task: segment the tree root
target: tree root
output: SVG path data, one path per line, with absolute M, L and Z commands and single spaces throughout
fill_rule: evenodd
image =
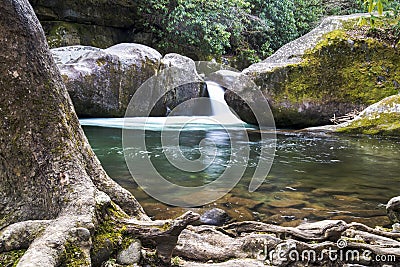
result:
M 319 222 L 304 224 L 297 227 L 284 227 L 257 222 L 238 222 L 221 227 L 207 226 L 191 226 L 184 230 L 178 240 L 174 255 L 190 262 L 203 262 L 204 264 L 192 266 L 229 266 L 222 263 L 216 264 L 205 264 L 207 262 L 222 262 L 234 259 L 246 259 L 248 266 L 260 266 L 259 262 L 273 266 L 301 266 L 300 262 L 314 266 L 341 266 L 354 263 L 372 266 L 399 266 L 400 256 L 400 233 L 388 232 L 378 229 L 374 229 L 358 223 L 352 223 L 348 224 L 343 221 L 328 220 Z M 375 261 L 379 258 L 387 261 Z M 181 266 L 189 266 L 187 262 Z M 239 260 L 238 266 L 243 263 Z M 259 263 L 253 262 L 258 259 Z
M 220 228 L 219 230 L 233 237 L 238 236 L 244 233 L 255 232 L 265 232 L 274 234 L 281 238 L 293 237 L 299 240 L 309 241 L 313 241 L 338 240 L 342 232 L 348 228 L 348 225 L 343 221 L 334 221 L 327 220 L 319 222 L 301 225 L 297 227 L 284 227 L 275 225 L 267 224 L 260 222 L 240 222 L 231 224 Z
M 38 220 L 36 221 L 31 221 L 19 222 L 11 225 L 3 229 L 0 234 L 0 252 L 20 249 L 24 249 L 28 248 L 33 241 L 52 221 L 50 220 Z
M 156 246 L 157 254 L 163 265 L 170 265 L 172 254 L 177 242 L 178 237 L 188 224 L 195 222 L 200 218 L 200 215 L 189 211 L 174 220 L 163 220 L 149 221 L 127 220 L 123 221 L 126 228 L 125 233 L 132 235 L 140 239 L 143 243 L 150 242 Z

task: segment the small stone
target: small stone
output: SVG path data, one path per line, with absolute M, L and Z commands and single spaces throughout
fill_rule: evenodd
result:
M 141 257 L 141 242 L 138 240 L 134 240 L 129 246 L 129 247 L 124 250 L 120 251 L 117 256 L 117 263 L 121 264 L 128 265 L 134 264 L 139 262 Z
M 213 208 L 213 209 L 206 211 L 200 218 L 200 222 L 204 224 L 211 225 L 220 226 L 224 224 L 230 220 L 230 218 L 228 214 L 223 210 L 218 208 Z
M 399 233 L 400 231 L 400 223 L 396 223 L 392 225 L 393 232 Z
M 90 237 L 90 231 L 88 229 L 81 227 L 77 228 L 76 227 L 76 232 L 75 232 L 77 237 L 77 239 L 78 237 L 80 241 L 89 241 Z
M 388 216 L 393 223 L 399 223 L 400 221 L 400 196 L 399 196 L 391 199 L 388 203 L 386 207 L 386 209 Z

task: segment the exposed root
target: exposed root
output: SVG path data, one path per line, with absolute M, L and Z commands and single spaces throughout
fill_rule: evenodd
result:
M 400 233 L 398 232 L 390 232 L 384 231 L 374 228 L 369 227 L 360 223 L 358 223 L 352 222 L 354 223 L 350 223 L 349 226 L 350 227 L 353 229 L 354 229 L 370 233 L 381 236 L 391 238 L 395 238 L 400 239 Z
M 67 242 L 74 240 L 77 246 L 81 246 L 83 251 L 85 247 L 90 248 L 90 231 L 86 228 L 78 226 L 87 219 L 83 218 L 65 217 L 60 217 L 52 222 L 43 232 L 40 236 L 35 239 L 19 262 L 18 266 L 23 267 L 34 266 L 51 267 L 59 265 L 66 247 Z M 87 242 L 86 246 L 82 245 Z
M 191 226 L 184 230 L 180 236 L 174 254 L 188 261 L 203 262 L 220 262 L 234 259 L 247 259 L 243 262 L 239 261 L 238 266 L 242 266 L 247 260 L 248 266 L 260 266 L 259 262 L 272 266 L 302 266 L 299 262 L 313 266 L 342 266 L 346 264 L 355 263 L 371 266 L 399 266 L 400 256 L 400 244 L 399 233 L 389 232 L 371 228 L 358 223 L 352 223 L 348 224 L 343 221 L 328 220 L 315 223 L 304 224 L 297 227 L 284 227 L 256 222 L 242 222 L 230 224 L 223 227 L 205 226 Z M 192 266 L 230 266 L 226 264 L 220 263 L 218 264 L 201 264 Z M 377 257 L 387 259 L 383 262 L 376 261 Z M 190 266 L 183 262 L 182 266 Z
M 142 240 L 143 243 L 151 241 L 156 247 L 158 257 L 164 265 L 169 265 L 171 260 L 172 253 L 177 243 L 178 237 L 188 224 L 192 223 L 200 218 L 200 215 L 189 211 L 183 215 L 173 220 L 140 221 L 131 219 L 132 220 L 125 220 L 124 225 L 126 228 L 125 233 L 134 235 L 136 237 Z
M 28 248 L 33 241 L 52 221 L 50 220 L 38 220 L 36 221 L 29 221 L 19 222 L 11 225 L 3 229 L 0 233 L 0 252 L 15 250 L 24 249 Z
M 334 241 L 339 239 L 341 233 L 349 227 L 344 221 L 333 221 L 327 220 L 320 222 L 316 223 L 304 224 L 297 227 L 284 227 L 275 225 L 267 224 L 260 222 L 240 222 L 231 224 L 220 228 L 219 230 L 229 235 L 234 236 L 238 236 L 243 233 L 256 232 L 265 232 L 275 234 L 281 238 L 292 237 L 299 240 L 310 241 L 319 241 L 332 240 Z

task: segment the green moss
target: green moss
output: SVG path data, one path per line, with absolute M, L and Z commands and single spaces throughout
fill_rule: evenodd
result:
M 180 266 L 182 262 L 182 259 L 177 256 L 173 258 L 172 257 L 171 262 L 172 266 Z
M 8 252 L 4 252 L 0 253 L 0 266 L 7 267 L 12 267 L 17 266 L 18 263 L 21 257 L 23 256 L 26 251 L 27 250 L 15 250 Z
M 87 259 L 86 255 L 85 254 L 80 248 L 75 245 L 71 243 L 66 243 L 63 258 L 66 260 L 63 262 L 63 266 L 68 267 L 88 266 L 90 263 Z
M 171 226 L 171 222 L 168 221 L 164 223 L 161 228 L 163 231 L 167 231 Z
M 104 221 L 96 230 L 96 231 L 95 235 L 93 239 L 93 245 L 94 243 L 93 251 L 95 252 L 104 247 L 110 245 L 114 248 L 116 248 L 120 246 L 122 242 L 123 238 L 122 231 L 119 226 L 114 223 L 111 221 Z
M 390 44 L 391 40 L 384 40 L 378 36 L 370 37 L 367 28 L 357 28 L 355 20 L 344 22 L 344 29 L 330 32 L 323 36 L 322 40 L 313 49 L 305 52 L 301 63 L 277 68 L 258 79 L 257 84 L 268 89 L 268 93 L 276 104 L 271 106 L 287 107 L 287 110 L 273 110 L 277 123 L 283 120 L 285 125 L 292 125 L 286 121 L 290 119 L 304 125 L 315 125 L 313 118 L 308 116 L 311 121 L 304 121 L 304 111 L 299 112 L 298 107 L 312 103 L 317 106 L 329 104 L 338 105 L 342 103 L 346 106 L 366 106 L 375 103 L 388 96 L 398 93 L 400 80 L 400 52 Z M 387 22 L 381 21 L 382 25 L 392 23 L 392 21 Z
M 125 226 L 121 226 L 115 219 L 121 219 L 129 217 L 124 213 L 112 202 L 110 207 L 107 209 L 106 214 L 107 219 L 102 222 L 97 228 L 93 240 L 93 252 L 95 253 L 106 246 L 111 246 L 115 251 L 119 248 L 126 248 L 130 245 L 131 237 L 122 235 L 126 230 Z
M 49 45 L 50 48 L 61 47 L 59 46 L 70 45 L 70 44 L 66 43 L 65 37 L 68 35 L 76 34 L 79 31 L 75 28 L 74 24 L 65 22 L 60 22 L 56 24 L 55 24 L 53 28 L 51 29 L 47 35 L 47 41 Z
M 358 134 L 376 135 L 395 136 L 400 136 L 400 114 L 396 113 L 382 113 L 375 116 L 367 117 L 357 120 L 352 123 L 346 127 L 340 129 L 337 131 L 343 133 Z
M 106 64 L 107 63 L 105 59 L 104 58 L 100 58 L 96 60 L 96 64 L 100 67 Z

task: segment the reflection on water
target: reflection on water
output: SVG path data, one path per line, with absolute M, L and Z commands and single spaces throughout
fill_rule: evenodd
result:
M 261 142 L 256 131 L 248 130 L 250 143 L 243 143 L 243 147 L 250 145 L 250 160 L 238 159 L 234 164 L 248 165 L 243 179 L 229 194 L 206 207 L 219 207 L 225 209 L 235 220 L 258 220 L 270 223 L 285 225 L 297 225 L 303 222 L 324 219 L 342 219 L 348 221 L 358 221 L 371 226 L 389 224 L 385 214 L 384 204 L 391 198 L 399 194 L 398 190 L 400 183 L 400 141 L 364 137 L 359 138 L 332 136 L 321 136 L 306 134 L 283 133 L 278 135 L 276 156 L 269 176 L 259 189 L 252 194 L 247 191 L 249 183 L 259 158 L 261 148 L 270 144 Z M 221 129 L 208 129 L 210 130 L 182 131 L 179 136 L 180 150 L 187 159 L 198 159 L 202 153 L 214 157 L 214 148 L 216 153 L 212 164 L 202 172 L 194 173 L 183 172 L 169 164 L 164 155 L 167 150 L 173 155 L 179 152 L 176 147 L 161 147 L 160 131 L 146 131 L 147 150 L 143 151 L 132 149 L 131 153 L 138 153 L 145 157 L 149 157 L 156 168 L 167 179 L 177 184 L 189 186 L 203 185 L 214 180 L 229 166 L 231 150 L 229 138 L 241 139 L 241 135 L 229 137 L 225 131 Z M 121 141 L 121 129 L 83 126 L 93 148 L 109 175 L 136 196 L 148 213 L 156 218 L 174 217 L 180 215 L 184 210 L 180 208 L 166 206 L 150 198 L 136 186 L 125 164 Z M 216 146 L 206 146 L 210 142 Z M 199 147 L 202 140 L 206 143 Z

